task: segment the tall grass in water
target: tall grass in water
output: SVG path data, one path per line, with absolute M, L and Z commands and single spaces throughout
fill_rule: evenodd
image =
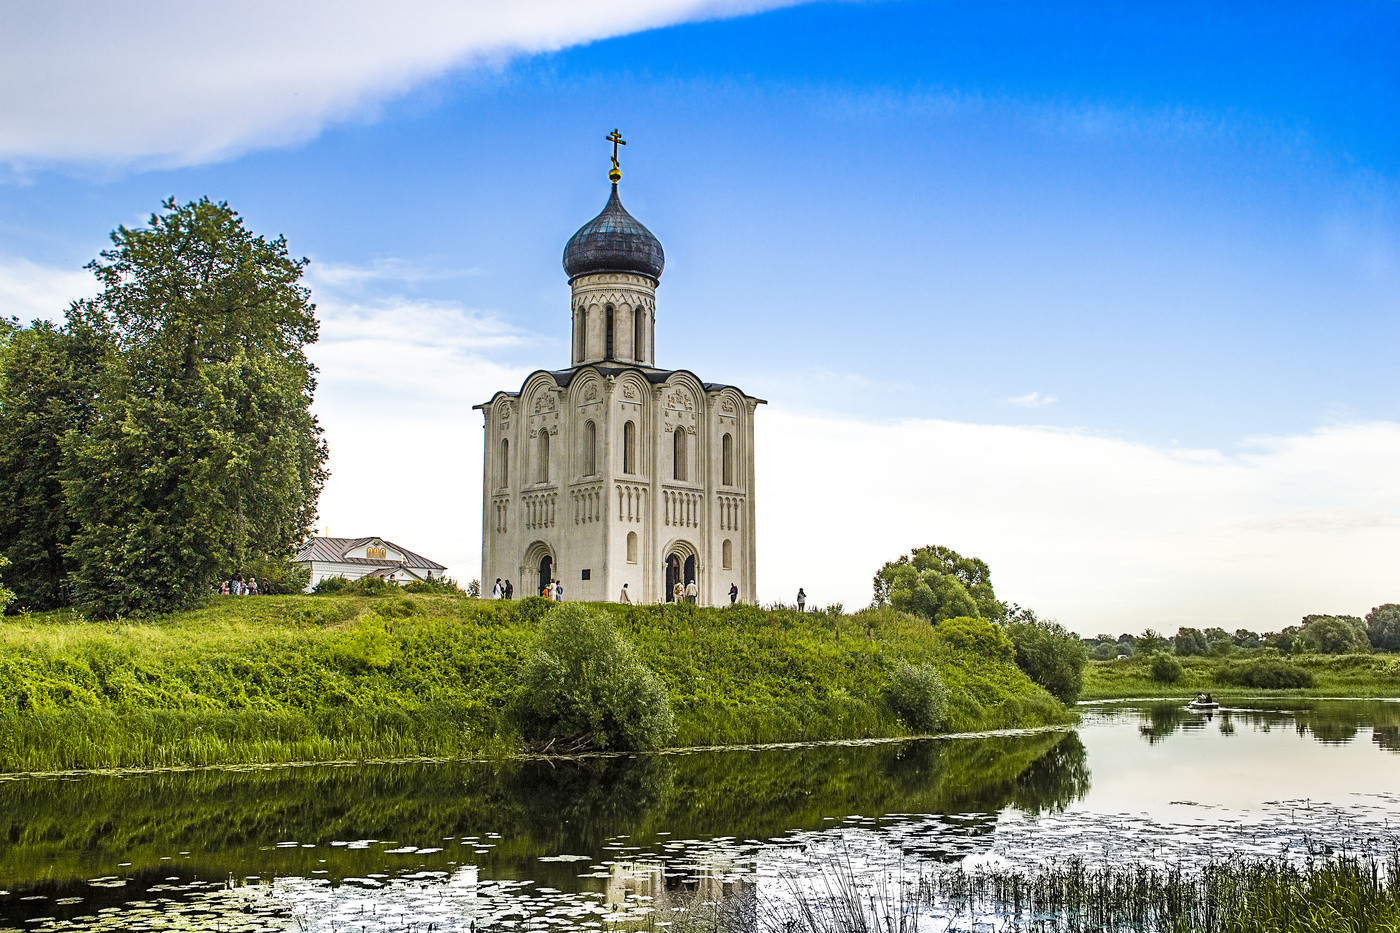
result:
M 1013 870 L 966 872 L 961 869 L 923 872 L 905 880 L 877 872 L 873 884 L 841 864 L 824 870 L 813 885 L 794 882 L 788 889 L 760 899 L 756 909 L 758 928 L 767 933 L 912 933 L 916 930 L 1056 933 L 1396 933 L 1400 930 L 1400 853 L 1381 861 L 1346 857 L 1300 865 L 1274 860 L 1213 864 L 1203 870 L 1141 866 L 1089 866 L 1077 861 L 1028 872 Z

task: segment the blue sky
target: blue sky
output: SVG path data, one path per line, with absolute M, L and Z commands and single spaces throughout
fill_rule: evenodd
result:
M 270 3 L 196 14 L 173 5 L 105 4 L 106 22 L 75 3 L 15 11 L 0 85 L 0 296 L 18 316 L 58 313 L 113 225 L 140 223 L 164 197 L 227 199 L 259 233 L 280 234 L 313 261 L 311 281 L 325 320 L 320 401 L 336 472 L 321 510 L 333 533 L 383 533 L 474 576 L 479 553 L 479 415 L 469 407 L 533 369 L 567 364 L 567 291 L 558 258 L 565 239 L 606 200 L 607 131 L 623 130 L 623 201 L 668 249 L 658 308 L 658 360 L 770 399 L 760 416 L 760 597 L 787 600 L 800 584 L 818 601 L 863 605 L 878 563 L 918 544 L 943 543 L 989 560 L 999 592 L 1084 630 L 1227 623 L 1277 629 L 1306 612 L 1356 612 L 1395 599 L 1400 539 L 1400 71 L 1400 4 L 825 3 L 786 5 L 637 0 L 595 9 L 538 0 L 502 12 L 483 4 L 307 5 L 289 21 Z

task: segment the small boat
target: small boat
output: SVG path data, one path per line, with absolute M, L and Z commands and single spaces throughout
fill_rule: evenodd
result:
M 1188 708 L 1194 710 L 1215 710 L 1220 708 L 1220 704 L 1212 698 L 1206 697 L 1198 696 L 1187 703 Z

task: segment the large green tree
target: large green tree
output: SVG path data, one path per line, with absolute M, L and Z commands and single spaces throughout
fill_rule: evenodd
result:
M 16 606 L 40 611 L 66 604 L 71 563 L 68 553 L 73 527 L 63 490 L 65 446 L 85 433 L 91 422 L 98 370 L 109 345 L 106 334 L 84 326 L 57 328 L 47 321 L 37 321 L 27 328 L 15 328 L 0 345 L 0 553 L 11 561 L 4 578 L 16 595 Z
M 285 556 L 309 530 L 324 478 L 325 446 L 310 407 L 316 382 L 303 348 L 316 340 L 318 328 L 308 290 L 299 282 L 307 261 L 290 258 L 284 240 L 254 236 L 226 204 L 203 200 L 181 205 L 170 199 L 144 228 L 119 227 L 112 235 L 113 246 L 89 265 L 104 288 L 96 299 L 76 303 L 69 311 L 69 327 L 109 333 L 112 347 L 100 368 L 91 427 L 65 450 L 64 489 L 75 528 L 70 551 L 74 597 L 103 615 L 156 613 L 180 608 L 198 599 L 216 579 L 237 570 L 247 558 Z
M 1309 650 L 1329 654 L 1339 654 L 1368 651 L 1370 647 L 1365 624 L 1361 619 L 1354 616 L 1336 616 L 1315 614 L 1304 617 L 1297 637 Z
M 988 565 L 979 559 L 964 557 L 951 549 L 939 546 L 926 546 L 914 550 L 883 566 L 874 577 L 874 602 L 878 605 L 891 605 L 897 609 L 938 622 L 957 617 L 978 617 L 999 621 L 1005 616 L 1005 609 L 997 599 L 992 587 Z
M 1377 650 L 1400 652 L 1400 604 L 1390 603 L 1374 608 L 1365 618 L 1370 645 Z

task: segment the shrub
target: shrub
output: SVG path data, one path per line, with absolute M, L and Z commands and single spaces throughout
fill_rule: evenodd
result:
M 1000 626 L 983 618 L 963 616 L 942 621 L 935 626 L 935 634 L 952 647 L 997 660 L 1010 661 L 1015 660 L 1016 650 L 1015 645 Z
M 902 661 L 896 668 L 882 694 L 892 709 L 912 732 L 925 734 L 937 731 L 942 725 L 946 717 L 948 693 L 935 667 L 928 664 L 913 665 Z
M 257 579 L 261 594 L 282 595 L 289 595 L 303 593 L 309 585 L 311 572 L 308 565 L 294 563 L 288 558 L 273 559 L 265 558 L 258 558 L 244 562 L 242 573 L 245 579 L 251 577 Z
M 441 577 L 424 580 L 414 580 L 402 588 L 407 592 L 414 593 L 425 593 L 455 595 L 469 595 L 459 587 L 455 581 L 447 577 Z
M 555 605 L 545 616 L 537 644 L 521 670 L 518 689 L 512 701 L 511 715 L 525 740 L 537 745 L 561 741 L 574 748 L 594 747 L 602 749 L 641 750 L 660 747 L 674 734 L 675 725 L 666 690 L 660 679 L 642 663 L 634 648 L 617 632 L 606 613 L 575 603 Z
M 1314 684 L 1313 673 L 1276 657 L 1262 657 L 1243 662 L 1223 665 L 1215 672 L 1214 678 L 1218 683 L 1260 689 L 1292 689 L 1310 687 Z
M 1161 684 L 1177 684 L 1184 678 L 1184 667 L 1174 656 L 1159 653 L 1152 656 L 1149 665 L 1150 676 L 1153 682 Z
M 312 593 L 316 595 L 335 595 L 344 593 L 351 582 L 342 576 L 323 577 L 312 588 Z
M 1069 704 L 1075 702 L 1082 689 L 1084 668 L 1087 662 L 1087 648 L 1077 636 L 1052 620 L 1008 623 L 1006 631 L 1014 646 L 1016 663 L 1027 676 L 1062 702 Z
M 349 595 L 378 597 L 397 595 L 403 593 L 403 588 L 383 578 L 366 576 L 353 580 L 348 580 L 343 577 L 334 577 L 324 578 L 311 589 L 314 595 Z

